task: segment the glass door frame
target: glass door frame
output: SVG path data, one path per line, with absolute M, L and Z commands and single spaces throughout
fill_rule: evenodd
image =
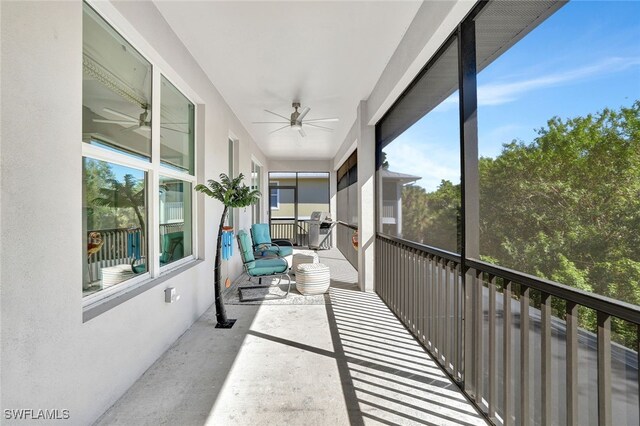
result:
M 298 243 L 298 190 L 297 185 L 288 185 L 284 186 L 278 185 L 271 185 L 271 178 L 269 184 L 269 209 L 268 213 L 269 217 L 269 228 L 271 229 L 273 223 L 272 220 L 272 212 L 273 208 L 271 205 L 271 191 L 275 189 L 276 190 L 293 190 L 294 197 L 293 200 L 294 209 L 293 226 L 293 231 L 292 244 L 297 245 Z

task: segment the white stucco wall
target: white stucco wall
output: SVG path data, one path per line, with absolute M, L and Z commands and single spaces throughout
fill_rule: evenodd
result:
M 68 410 L 73 424 L 89 424 L 104 412 L 213 302 L 213 258 L 217 225 L 222 207 L 212 200 L 200 198 L 198 221 L 202 261 L 178 275 L 84 323 L 81 288 L 83 261 L 81 215 L 82 179 L 81 159 L 82 63 L 82 2 L 19 2 L 1 1 L 0 6 L 1 32 L 1 130 L 0 205 L 1 335 L 0 365 L 2 424 L 12 424 L 4 418 L 4 409 L 35 408 Z M 216 90 L 150 2 L 121 2 L 116 6 L 102 6 L 125 27 L 137 28 L 137 34 L 123 32 L 144 54 L 149 47 L 181 78 L 175 83 L 188 85 L 204 108 L 198 130 L 204 130 L 204 146 L 199 147 L 198 180 L 215 177 L 226 169 L 227 138 L 230 131 L 240 139 L 240 171 L 250 177 L 252 154 L 268 169 L 268 162 Z M 182 298 L 176 303 L 165 304 L 163 290 L 169 286 L 175 287 Z M 250 225 L 250 212 L 240 212 L 240 226 Z M 235 255 L 231 273 L 240 272 L 239 258 Z
M 336 170 L 354 149 L 354 140 L 358 151 L 358 180 L 359 231 L 361 248 L 359 252 L 359 282 L 363 290 L 374 290 L 373 257 L 373 240 L 375 236 L 375 194 L 375 126 L 404 90 L 473 7 L 477 0 L 459 0 L 455 1 L 424 1 L 366 101 L 353 106 L 358 110 L 357 118 L 336 152 L 332 162 Z

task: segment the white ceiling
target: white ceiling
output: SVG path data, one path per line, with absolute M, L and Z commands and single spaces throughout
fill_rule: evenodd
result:
M 327 159 L 333 157 L 355 120 L 358 102 L 368 97 L 418 9 L 421 1 L 297 1 L 293 2 L 197 1 L 155 1 L 157 8 L 203 69 L 265 154 L 270 158 L 285 159 Z M 267 109 L 288 117 L 293 110 L 290 103 L 296 99 L 311 109 L 306 119 L 337 117 L 341 120 L 336 123 L 318 123 L 336 129 L 332 133 L 304 126 L 307 137 L 302 139 L 297 131 L 288 128 L 272 134 L 268 133 L 281 126 L 274 124 L 251 124 L 255 121 L 280 121 L 263 110 Z

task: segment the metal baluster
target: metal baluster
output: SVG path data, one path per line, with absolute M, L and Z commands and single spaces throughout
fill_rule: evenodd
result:
M 522 426 L 530 424 L 529 413 L 529 299 L 530 291 L 528 287 L 520 285 L 521 296 L 520 301 L 520 325 L 521 339 L 520 358 L 521 375 L 520 379 L 521 391 L 520 395 L 521 413 L 521 422 Z
M 496 277 L 490 274 L 488 281 L 489 298 L 488 327 L 489 342 L 488 355 L 489 370 L 488 375 L 488 394 L 487 398 L 488 402 L 488 416 L 495 421 L 496 403 L 497 396 L 496 395 L 496 364 L 497 360 L 496 353 Z
M 428 324 L 429 326 L 428 317 L 428 304 L 429 300 L 428 285 L 428 271 L 427 256 L 423 253 L 421 256 L 421 268 L 420 272 L 421 280 L 422 294 L 421 298 L 422 324 L 422 328 L 423 342 L 427 347 L 428 341 Z
M 566 342 L 566 420 L 567 426 L 578 426 L 578 373 L 577 369 L 578 365 L 578 306 L 575 302 L 566 301 L 566 327 L 567 329 Z
M 513 424 L 512 413 L 512 397 L 511 374 L 512 367 L 511 362 L 511 329 L 512 325 L 511 320 L 511 282 L 505 279 L 503 289 L 503 379 L 503 422 L 504 426 L 510 426 Z
M 396 315 L 400 315 L 398 302 L 399 304 L 400 290 L 399 281 L 400 277 L 399 273 L 400 255 L 400 249 L 398 244 L 394 242 L 394 254 L 395 252 L 394 261 L 394 275 L 396 278 L 394 293 L 394 306 Z
M 441 288 L 441 277 L 440 258 L 434 255 L 432 264 L 434 269 L 434 356 L 440 363 L 441 347 L 441 327 L 440 308 L 441 302 L 440 298 Z
M 409 280 L 411 287 L 411 291 L 409 301 L 409 310 L 411 321 L 411 329 L 415 337 L 416 334 L 416 276 L 415 272 L 416 262 L 416 257 L 417 249 L 411 249 L 411 255 L 409 259 Z
M 460 343 L 461 336 L 460 329 L 462 321 L 461 320 L 460 285 L 460 265 L 455 263 L 454 268 L 454 313 L 453 317 L 454 325 L 454 338 L 453 342 L 454 352 L 454 376 L 456 380 L 460 380 L 461 370 L 461 349 L 462 345 Z
M 597 334 L 597 355 L 598 377 L 598 421 L 599 425 L 603 426 L 612 424 L 611 399 L 611 318 L 608 314 L 598 311 L 597 316 L 598 327 Z
M 416 273 L 417 293 L 416 298 L 417 306 L 416 304 L 417 314 L 417 327 L 418 337 L 420 342 L 424 343 L 424 310 L 423 301 L 424 289 L 423 284 L 422 261 L 422 256 L 421 252 L 418 252 L 416 258 Z
M 482 272 L 476 270 L 475 282 L 474 280 L 475 294 L 475 343 L 474 347 L 475 355 L 475 364 L 474 368 L 475 374 L 476 393 L 475 398 L 476 403 L 480 406 L 482 405 L 482 396 L 484 392 L 483 381 L 484 383 L 483 370 L 483 327 L 484 318 L 483 303 L 484 281 L 484 277 Z
M 475 360 L 476 354 L 473 347 L 474 341 L 474 335 L 473 312 L 475 304 L 475 292 L 473 282 L 474 281 L 475 271 L 466 267 L 463 270 L 461 264 L 461 270 L 463 278 L 463 312 L 464 316 L 463 321 L 463 331 L 462 335 L 464 339 L 463 346 L 463 354 L 462 355 L 463 363 L 462 367 L 463 371 L 464 390 L 471 396 L 475 393 L 476 384 L 474 380 L 475 376 L 474 370 L 475 366 Z
M 431 255 L 429 258 L 430 276 L 430 311 L 429 315 L 430 319 L 430 342 L 431 350 L 434 356 L 436 356 L 436 327 L 437 327 L 435 310 L 437 302 L 436 301 L 436 277 L 435 256 Z
M 550 424 L 551 422 L 551 358 L 551 296 L 543 291 L 541 294 L 541 381 L 541 424 Z
M 404 276 L 404 272 L 403 263 L 404 259 L 403 246 L 400 244 L 398 247 L 399 254 L 398 269 L 399 276 L 401 277 L 401 286 L 399 295 L 398 299 L 399 307 L 399 315 L 401 319 L 404 314 L 404 281 L 405 283 Z
M 450 360 L 451 356 L 450 349 L 450 341 L 451 333 L 450 326 L 449 305 L 450 283 L 451 281 L 449 265 L 449 261 L 443 258 L 443 269 L 445 274 L 444 285 L 445 290 L 444 293 L 445 296 L 444 301 L 444 339 L 443 352 L 445 364 L 445 370 L 450 371 Z

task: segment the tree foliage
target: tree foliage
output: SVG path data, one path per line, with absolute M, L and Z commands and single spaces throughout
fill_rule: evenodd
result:
M 94 205 L 114 208 L 117 209 L 129 209 L 134 212 L 141 230 L 145 230 L 144 210 L 146 194 L 144 188 L 144 184 L 130 174 L 125 174 L 122 182 L 114 178 L 110 178 L 105 182 L 108 184 L 98 189 L 99 196 L 92 200 Z
M 460 198 L 460 186 L 443 179 L 435 192 L 427 193 L 424 188 L 414 185 L 408 185 L 402 188 L 402 200 L 403 212 L 402 216 L 403 236 L 407 238 L 424 244 L 441 248 L 453 252 L 459 252 L 461 240 L 459 231 L 461 215 Z
M 553 117 L 530 144 L 518 139 L 504 145 L 501 154 L 494 158 L 481 158 L 479 162 L 480 184 L 480 243 L 482 257 L 488 261 L 636 305 L 640 304 L 640 100 L 630 107 L 617 110 L 605 109 L 598 113 L 567 119 Z M 459 226 L 454 226 L 459 217 L 460 187 L 444 180 L 435 192 L 428 193 L 415 185 L 403 189 L 403 218 L 406 235 L 420 235 L 428 244 L 451 250 L 452 238 L 459 237 Z M 636 344 L 637 335 L 634 327 L 615 320 L 612 325 L 615 339 L 626 344 Z M 581 312 L 582 325 L 592 330 L 595 320 L 593 313 Z

